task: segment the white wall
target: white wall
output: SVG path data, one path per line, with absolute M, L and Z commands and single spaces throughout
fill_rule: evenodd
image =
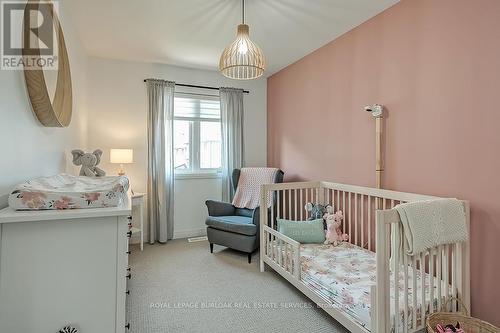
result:
M 71 18 L 67 15 L 61 2 L 60 7 L 60 17 L 68 50 L 71 69 L 73 89 L 73 118 L 69 128 L 46 128 L 41 125 L 32 111 L 26 89 L 22 71 L 8 71 L 0 70 L 0 145 L 2 153 L 0 159 L 0 207 L 5 206 L 8 194 L 14 185 L 33 177 L 55 174 L 66 170 L 66 161 L 65 152 L 86 143 L 86 113 L 84 101 L 85 97 L 85 75 L 86 57 L 71 23 Z
M 88 63 L 89 147 L 103 149 L 104 153 L 102 167 L 110 173 L 114 173 L 117 166 L 109 164 L 109 148 L 133 148 L 135 163 L 127 166 L 126 170 L 131 180 L 132 188 L 137 192 L 146 192 L 147 168 L 146 88 L 143 79 L 148 78 L 159 78 L 189 84 L 212 86 L 229 86 L 247 89 L 251 93 L 244 96 L 245 120 L 244 134 L 245 138 L 245 158 L 247 166 L 266 166 L 266 127 L 267 81 L 263 79 L 248 81 L 237 81 L 226 79 L 218 72 L 183 68 L 165 65 L 114 60 L 90 57 Z M 221 186 L 220 179 L 176 179 L 175 187 L 174 226 L 176 238 L 199 235 L 205 232 L 204 222 L 206 215 L 205 199 L 221 199 Z M 216 91 L 209 90 L 205 92 L 213 95 Z

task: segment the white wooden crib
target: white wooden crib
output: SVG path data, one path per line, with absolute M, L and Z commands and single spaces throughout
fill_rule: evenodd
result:
M 400 203 L 434 199 L 437 197 L 325 182 L 298 182 L 263 185 L 261 192 L 261 207 L 264 207 L 272 195 L 276 203 L 267 210 L 261 208 L 260 245 L 260 268 L 263 273 L 265 263 L 275 270 L 334 318 L 352 332 L 415 332 L 425 328 L 425 319 L 428 314 L 439 310 L 450 297 L 459 297 L 470 309 L 469 252 L 469 242 L 443 245 L 413 256 L 406 255 L 406 248 L 400 249 L 399 243 L 403 235 L 398 213 L 392 208 Z M 349 242 L 367 250 L 375 252 L 376 262 L 376 281 L 369 289 L 370 296 L 369 325 L 364 325 L 354 318 L 341 307 L 336 305 L 328 298 L 317 292 L 302 280 L 301 257 L 301 245 L 294 240 L 278 232 L 276 225 L 276 217 L 299 221 L 307 220 L 308 216 L 303 206 L 308 202 L 329 204 L 344 212 L 343 231 L 349 234 Z M 469 204 L 464 201 L 468 229 L 470 218 Z M 402 278 L 402 282 L 390 284 L 391 276 Z M 449 311 L 457 311 L 456 302 L 450 302 Z M 427 297 L 430 304 L 425 312 Z M 418 291 L 409 295 L 409 289 Z M 422 274 L 419 282 L 416 274 Z M 419 296 L 422 304 L 417 304 Z

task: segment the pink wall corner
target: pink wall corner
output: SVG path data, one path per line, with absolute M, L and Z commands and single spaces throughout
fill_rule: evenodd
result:
M 268 80 L 268 164 L 284 169 L 288 181 L 318 179 L 369 186 L 374 186 L 374 122 L 370 114 L 361 111 L 366 104 L 383 103 L 389 112 L 386 121 L 386 168 L 385 187 L 390 189 L 466 199 L 470 200 L 472 213 L 471 250 L 472 314 L 499 326 L 500 274 L 500 110 L 497 96 L 500 92 L 500 0 L 404 0 L 353 30 L 272 76 Z

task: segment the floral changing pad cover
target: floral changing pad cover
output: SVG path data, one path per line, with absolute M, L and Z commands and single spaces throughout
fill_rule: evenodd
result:
M 126 195 L 129 186 L 129 182 L 128 178 L 124 176 L 106 177 L 96 177 L 74 176 L 66 174 L 62 174 L 54 176 L 37 178 L 18 185 L 14 188 L 9 197 L 9 206 L 15 210 L 56 210 L 90 208 L 115 207 L 121 205 Z

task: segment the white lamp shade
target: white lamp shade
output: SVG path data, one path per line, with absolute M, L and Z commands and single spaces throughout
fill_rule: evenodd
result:
M 133 149 L 111 149 L 110 152 L 110 163 L 122 164 L 133 163 Z

